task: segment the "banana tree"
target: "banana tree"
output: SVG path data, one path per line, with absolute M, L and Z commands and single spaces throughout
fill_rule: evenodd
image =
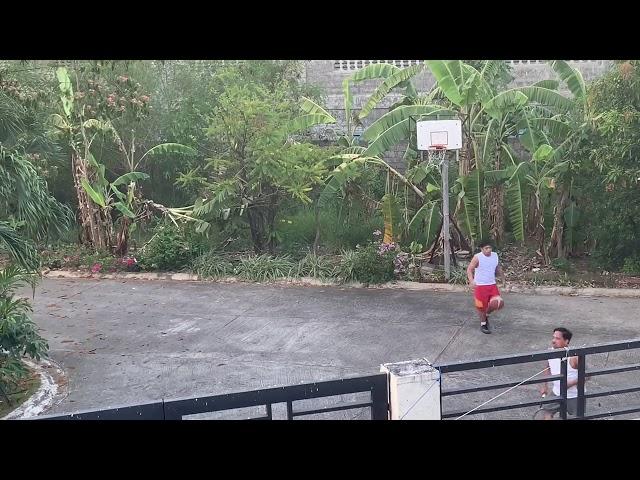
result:
M 78 217 L 81 228 L 81 239 L 95 248 L 108 249 L 111 245 L 112 220 L 91 198 L 83 186 L 84 183 L 93 181 L 98 172 L 93 169 L 88 160 L 92 143 L 96 134 L 92 135 L 87 131 L 88 127 L 84 114 L 84 108 L 76 109 L 72 83 L 66 68 L 62 67 L 56 70 L 61 102 L 61 113 L 52 115 L 52 122 L 58 133 L 68 144 L 71 150 L 71 163 L 74 185 L 78 202 Z
M 344 100 L 345 121 L 346 133 L 338 139 L 338 145 L 345 148 L 353 147 L 358 145 L 359 140 L 354 134 L 356 128 L 363 126 L 362 122 L 377 105 L 377 103 L 396 87 L 404 89 L 401 99 L 395 105 L 411 103 L 412 99 L 417 97 L 417 92 L 410 79 L 414 72 L 418 72 L 422 69 L 421 65 L 414 66 L 411 70 L 402 69 L 391 64 L 385 63 L 380 63 L 369 65 L 357 71 L 352 75 L 344 79 L 342 84 Z M 353 110 L 353 98 L 350 87 L 358 82 L 383 79 L 383 83 L 373 94 L 357 115 Z M 399 75 L 405 78 L 400 80 Z
M 547 144 L 541 144 L 533 154 L 531 161 L 524 161 L 518 158 L 512 148 L 505 148 L 505 156 L 511 164 L 506 168 L 499 170 L 488 171 L 487 175 L 495 185 L 505 184 L 509 217 L 514 237 L 519 238 L 524 238 L 527 216 L 531 219 L 531 235 L 535 240 L 539 251 L 543 256 L 545 262 L 549 262 L 546 245 L 546 226 L 547 222 L 546 213 L 556 187 L 555 178 L 568 168 L 568 161 L 557 162 L 557 150 Z M 531 209 L 527 205 L 526 198 L 532 198 Z
M 504 207 L 504 192 L 500 185 L 488 184 L 483 181 L 484 171 L 491 169 L 500 170 L 511 139 L 520 131 L 525 131 L 518 138 L 523 145 L 533 150 L 545 139 L 539 127 L 543 124 L 555 132 L 561 131 L 558 120 L 550 115 L 549 111 L 564 112 L 571 108 L 571 102 L 556 91 L 557 82 L 544 81 L 528 86 L 509 89 L 499 92 L 486 80 L 500 66 L 500 62 L 485 61 L 481 70 L 456 62 L 444 62 L 433 61 L 427 62 L 445 95 L 458 109 L 462 121 L 466 147 L 461 153 L 460 172 L 463 196 L 456 210 L 465 218 L 463 223 L 473 241 L 485 231 L 498 240 L 502 238 L 505 230 Z M 521 229 L 514 231 L 517 240 L 524 241 Z M 484 224 L 483 211 L 488 213 L 487 225 Z M 513 189 L 509 195 L 515 194 Z
M 572 67 L 566 61 L 551 61 L 550 65 L 568 91 L 568 96 L 562 95 L 556 91 L 561 83 L 556 80 L 546 80 L 535 85 L 544 89 L 544 93 L 523 91 L 535 100 L 527 106 L 527 113 L 517 125 L 522 133 L 520 140 L 524 147 L 533 154 L 544 144 L 555 146 L 548 158 L 550 169 L 555 164 L 559 167 L 553 170 L 554 176 L 550 180 L 553 187 L 553 214 L 553 226 L 547 239 L 542 238 L 539 215 L 541 207 L 538 203 L 539 197 L 531 196 L 532 207 L 530 216 L 532 229 L 547 262 L 553 256 L 564 257 L 566 253 L 564 241 L 565 226 L 572 237 L 576 229 L 580 213 L 571 191 L 574 176 L 580 167 L 579 156 L 575 154 L 579 143 L 586 136 L 589 125 L 598 118 L 591 114 L 587 101 L 585 84 L 580 71 Z M 573 243 L 570 238 L 569 249 Z
M 117 232 L 110 231 L 106 232 L 107 237 L 112 239 L 115 254 L 124 255 L 128 252 L 130 235 L 136 230 L 139 220 L 150 215 L 148 208 L 149 203 L 143 201 L 139 186 L 139 181 L 148 179 L 150 175 L 137 170 L 146 159 L 168 154 L 189 155 L 197 155 L 196 151 L 190 147 L 175 143 L 165 143 L 154 146 L 137 158 L 136 153 L 135 135 L 132 135 L 130 146 L 125 145 L 118 133 L 110 122 L 103 122 L 93 119 L 85 122 L 84 127 L 89 130 L 97 130 L 112 137 L 124 159 L 124 166 L 127 171 L 112 182 L 108 181 L 105 175 L 105 165 L 97 162 L 92 153 L 87 152 L 87 161 L 96 173 L 94 182 L 90 182 L 86 179 L 81 179 L 81 185 L 91 200 L 101 208 L 105 217 L 112 219 L 112 212 L 116 211 L 120 214 L 115 221 Z M 161 210 L 172 218 L 172 209 Z M 123 186 L 127 189 L 124 193 L 119 189 Z M 154 201 L 150 204 L 156 205 Z M 184 216 L 184 212 L 179 213 Z
M 385 80 L 370 97 L 360 113 L 360 117 L 364 118 L 392 89 L 407 83 L 409 79 L 421 72 L 428 66 L 436 74 L 437 86 L 425 95 L 407 95 L 386 114 L 376 121 L 365 131 L 364 139 L 370 142 L 365 153 L 369 155 L 381 155 L 395 145 L 402 142 L 409 141 L 405 154 L 405 159 L 416 158 L 415 138 L 411 138 L 412 122 L 417 118 L 441 115 L 446 116 L 460 116 L 460 106 L 469 103 L 476 95 L 479 87 L 484 88 L 485 84 L 473 79 L 478 78 L 478 73 L 474 68 L 459 62 L 427 62 L 398 71 Z M 473 239 L 476 235 L 476 225 L 481 217 L 474 212 L 481 210 L 477 201 L 478 210 L 467 208 L 467 230 Z M 457 187 L 463 187 L 466 183 L 460 183 Z M 463 192 L 459 198 L 465 197 Z M 466 142 L 467 148 L 471 142 Z M 465 162 L 464 155 L 461 164 Z
M 565 258 L 568 249 L 572 248 L 572 238 L 575 231 L 580 213 L 575 201 L 572 197 L 571 188 L 573 184 L 573 179 L 580 166 L 579 156 L 574 153 L 577 149 L 580 142 L 585 136 L 588 128 L 597 118 L 591 112 L 588 104 L 585 83 L 579 70 L 572 67 L 565 61 L 552 61 L 550 65 L 571 93 L 572 108 L 568 112 L 564 112 L 556 118 L 560 132 L 553 131 L 558 146 L 554 157 L 555 161 L 566 166 L 556 176 L 557 194 L 559 198 L 554 208 L 553 225 L 549 241 L 545 250 L 546 257 Z M 565 245 L 565 226 L 570 237 Z
M 114 182 L 110 182 L 105 178 L 105 166 L 97 163 L 91 153 L 87 158 L 89 163 L 96 171 L 95 179 L 91 183 L 83 178 L 81 182 L 82 187 L 93 203 L 99 207 L 105 218 L 112 219 L 112 210 L 117 210 L 121 215 L 116 221 L 116 225 L 120 224 L 115 247 L 115 253 L 123 255 L 128 251 L 128 237 L 135 227 L 135 221 L 139 214 L 133 213 L 136 209 L 134 205 L 137 181 L 149 178 L 147 174 L 140 172 L 130 172 L 117 178 Z M 105 237 L 113 238 L 113 230 L 106 230 Z M 126 193 L 121 192 L 118 187 L 122 185 L 126 185 Z
M 434 184 L 428 183 L 427 192 L 423 192 L 412 179 L 397 170 L 380 157 L 366 155 L 365 147 L 351 147 L 351 153 L 340 153 L 329 158 L 329 163 L 338 163 L 327 179 L 318 201 L 318 208 L 324 208 L 344 194 L 349 183 L 354 181 L 361 176 L 365 169 L 376 168 L 387 175 L 385 194 L 379 203 L 385 224 L 384 241 L 388 243 L 402 240 L 419 239 L 426 243 L 433 241 L 436 229 L 441 219 L 439 202 L 433 198 L 433 193 L 440 190 Z M 409 214 L 405 206 L 404 212 L 400 211 L 398 192 L 399 186 L 411 192 L 417 196 L 423 204 L 415 213 Z M 413 171 L 413 177 L 420 179 L 428 178 L 429 173 L 425 169 L 421 172 Z
M 499 61 L 484 61 L 479 69 L 459 61 L 428 61 L 424 64 L 430 69 L 436 80 L 436 86 L 425 95 L 407 96 L 386 114 L 371 125 L 364 134 L 364 139 L 369 142 L 366 153 L 370 155 L 381 155 L 396 144 L 409 140 L 405 158 L 415 158 L 416 153 L 411 138 L 411 120 L 418 116 L 455 115 L 463 122 L 464 147 L 460 154 L 459 179 L 451 185 L 458 198 L 453 217 L 458 219 L 472 242 L 487 232 L 500 239 L 504 232 L 504 193 L 501 185 L 490 185 L 485 183 L 484 170 L 501 170 L 505 151 L 510 137 L 523 130 L 525 134 L 519 138 L 523 143 L 541 140 L 538 126 L 543 123 L 555 131 L 561 122 L 549 115 L 547 111 L 565 112 L 571 108 L 571 101 L 554 90 L 558 83 L 546 81 L 529 86 L 511 89 L 500 92 L 488 81 L 503 64 Z M 421 71 L 420 66 L 413 66 L 389 76 L 373 94 L 362 110 L 359 116 L 366 116 L 390 91 Z M 527 129 L 535 118 L 537 122 L 534 128 Z M 488 222 L 484 219 L 488 211 Z

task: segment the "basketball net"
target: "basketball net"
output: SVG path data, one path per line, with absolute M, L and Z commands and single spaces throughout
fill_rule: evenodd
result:
M 441 165 L 445 159 L 447 151 L 446 145 L 432 145 L 431 149 L 427 150 L 428 156 L 428 163 L 433 164 Z

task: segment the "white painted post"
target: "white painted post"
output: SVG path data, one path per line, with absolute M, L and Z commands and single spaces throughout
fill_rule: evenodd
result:
M 390 420 L 441 420 L 440 389 L 439 371 L 431 366 L 425 358 L 417 360 L 385 364 L 381 365 L 381 373 L 388 373 L 390 394 L 389 398 Z

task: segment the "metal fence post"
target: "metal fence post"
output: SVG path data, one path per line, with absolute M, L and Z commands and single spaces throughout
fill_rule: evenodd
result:
M 567 419 L 567 371 L 568 357 L 560 360 L 561 367 L 560 392 L 560 417 L 563 421 Z
M 578 378 L 577 389 L 578 393 L 577 402 L 577 417 L 582 418 L 585 416 L 586 412 L 585 382 L 586 378 L 586 355 L 579 355 L 578 358 Z
M 389 396 L 388 377 L 385 375 L 381 376 L 375 382 L 374 380 L 371 390 L 371 400 L 372 404 L 371 409 L 371 420 L 389 420 Z

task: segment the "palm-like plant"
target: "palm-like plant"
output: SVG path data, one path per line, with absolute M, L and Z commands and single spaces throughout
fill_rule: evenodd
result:
M 37 360 L 46 355 L 48 348 L 47 342 L 38 334 L 36 326 L 29 317 L 32 309 L 27 299 L 14 297 L 16 289 L 29 284 L 34 286 L 36 277 L 19 266 L 10 266 L 0 271 L 0 391 L 5 392 L 21 378 L 25 376 L 28 371 L 21 358 L 25 355 Z
M 45 124 L 40 120 L 41 112 L 28 103 L 34 92 L 13 81 L 7 82 L 3 80 L 0 84 L 0 254 L 8 255 L 10 263 L 0 270 L 0 390 L 4 391 L 28 372 L 21 358 L 26 355 L 36 360 L 45 355 L 48 347 L 46 342 L 37 332 L 36 327 L 29 317 L 31 307 L 27 299 L 16 297 L 16 289 L 28 284 L 35 288 L 40 262 L 34 241 L 46 240 L 51 234 L 60 234 L 68 228 L 72 218 L 71 210 L 58 202 L 49 192 L 47 184 L 31 162 L 27 152 L 36 152 L 41 155 L 52 154 L 51 141 L 46 137 Z
M 404 92 L 388 112 L 369 126 L 363 136 L 369 145 L 359 153 L 363 156 L 378 158 L 398 143 L 408 142 L 404 159 L 411 161 L 416 158 L 415 140 L 412 136 L 412 121 L 418 118 L 433 117 L 437 115 L 454 115 L 461 119 L 463 126 L 464 148 L 460 155 L 459 178 L 453 184 L 451 193 L 457 196 L 454 218 L 458 218 L 472 242 L 488 231 L 500 238 L 504 231 L 504 188 L 495 174 L 484 175 L 488 171 L 500 171 L 517 163 L 508 140 L 520 132 L 520 141 L 533 152 L 544 141 L 544 132 L 559 134 L 564 124 L 553 115 L 566 112 L 572 108 L 572 102 L 555 90 L 557 82 L 544 81 L 527 87 L 514 88 L 499 92 L 491 80 L 505 66 L 499 61 L 483 61 L 477 68 L 460 61 L 428 61 L 422 64 L 403 69 L 387 69 L 385 79 L 365 104 L 358 116 L 362 120 L 394 89 L 403 88 Z M 516 203 L 509 202 L 509 214 L 517 240 L 524 241 L 522 197 L 516 195 L 520 189 L 519 176 L 510 176 L 506 192 L 509 199 L 515 199 Z M 410 79 L 428 67 L 436 79 L 435 88 L 424 94 L 418 94 L 412 84 Z M 434 171 L 419 164 L 409 168 L 406 179 L 418 183 L 428 177 L 433 179 Z M 490 205 L 488 226 L 485 220 L 485 204 Z M 355 156 L 351 161 L 357 161 L 362 165 L 367 162 Z M 368 77 L 364 68 L 362 73 L 358 72 L 359 78 Z M 346 165 L 340 165 L 340 171 L 346 171 Z M 418 208 L 417 212 L 422 216 L 425 210 Z M 425 199 L 424 195 L 418 194 L 418 198 Z
M 594 118 L 589 112 L 584 81 L 579 71 L 564 61 L 551 61 L 551 66 L 569 91 L 570 96 L 564 96 L 557 92 L 559 81 L 547 80 L 530 87 L 520 90 L 529 96 L 529 101 L 523 108 L 525 113 L 515 125 L 519 129 L 521 143 L 532 155 L 531 162 L 519 159 L 513 150 L 505 145 L 502 149 L 506 161 L 502 165 L 503 169 L 490 172 L 490 177 L 495 181 L 506 180 L 508 207 L 513 232 L 517 238 L 524 235 L 526 218 L 529 217 L 530 232 L 536 239 L 538 247 L 547 262 L 554 251 L 558 257 L 564 256 L 563 238 L 565 224 L 573 231 L 579 214 L 570 192 L 572 181 L 579 164 L 572 154 Z M 553 224 L 550 235 L 545 234 L 545 210 L 550 203 L 554 203 Z M 526 207 L 528 197 L 531 208 Z M 550 202 L 557 196 L 557 202 Z
M 46 342 L 37 332 L 35 324 L 28 318 L 32 308 L 26 299 L 16 298 L 14 294 L 16 289 L 26 284 L 34 286 L 37 279 L 37 270 L 40 263 L 35 245 L 26 235 L 41 239 L 52 229 L 60 231 L 68 225 L 70 217 L 68 210 L 53 199 L 46 190 L 46 184 L 37 174 L 31 165 L 18 152 L 7 152 L 0 144 L 0 252 L 8 254 L 13 263 L 0 270 L 0 391 L 4 391 L 28 372 L 21 360 L 25 354 L 37 360 L 46 353 L 48 347 Z

